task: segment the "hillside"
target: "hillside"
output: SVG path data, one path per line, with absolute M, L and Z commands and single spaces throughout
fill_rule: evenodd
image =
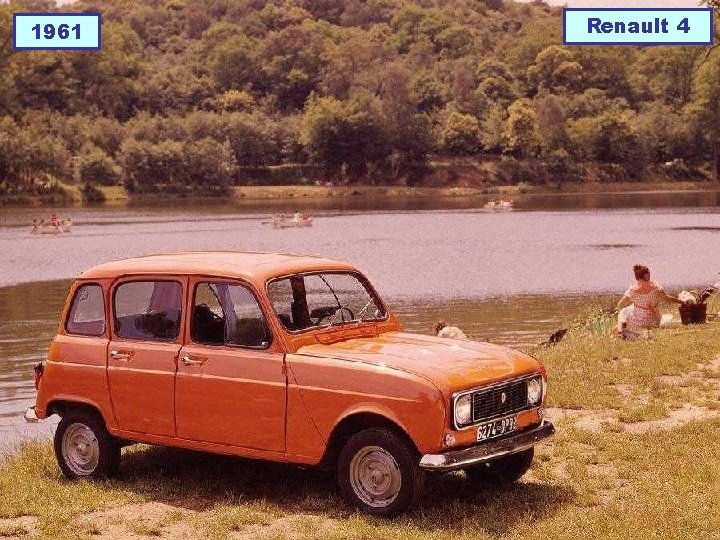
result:
M 325 182 L 394 184 L 457 183 L 457 174 L 435 175 L 429 161 L 458 161 L 479 171 L 464 184 L 575 181 L 588 177 L 589 163 L 597 180 L 696 179 L 713 174 L 712 158 L 720 127 L 720 54 L 708 54 L 705 47 L 562 47 L 560 9 L 540 3 L 523 4 L 498 0 L 213 0 L 201 3 L 187 0 L 96 1 L 82 0 L 61 9 L 103 12 L 103 51 L 12 51 L 9 39 L 0 44 L 0 195 L 21 197 L 29 193 L 60 193 L 55 180 L 79 184 L 88 199 L 99 196 L 96 186 L 122 184 L 130 194 L 227 194 L 231 184 Z M 26 0 L 0 5 L 0 36 L 10 34 L 12 12 L 57 9 L 50 0 Z

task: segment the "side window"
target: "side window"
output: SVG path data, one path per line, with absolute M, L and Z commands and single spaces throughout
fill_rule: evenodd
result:
M 66 324 L 66 331 L 70 334 L 85 336 L 102 336 L 105 332 L 105 312 L 103 292 L 101 286 L 94 284 L 87 284 L 78 288 L 74 296 Z
M 138 281 L 122 283 L 116 290 L 114 297 L 115 331 L 118 337 L 130 339 L 153 340 L 175 340 L 179 335 L 183 297 L 181 284 L 174 281 Z
M 191 335 L 194 342 L 204 344 L 227 345 L 256 348 L 266 348 L 270 345 L 271 335 L 266 320 L 252 292 L 242 285 L 223 283 L 204 283 L 197 284 L 195 295 L 191 327 Z

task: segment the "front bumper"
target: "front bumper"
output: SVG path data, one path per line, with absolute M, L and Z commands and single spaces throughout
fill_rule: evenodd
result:
M 29 423 L 37 423 L 39 420 L 36 414 L 35 407 L 29 407 L 24 414 L 24 420 Z
M 429 471 L 438 471 L 442 472 L 465 468 L 528 449 L 542 440 L 551 436 L 556 432 L 552 423 L 546 420 L 537 427 L 497 441 L 491 441 L 480 445 L 439 454 L 425 454 L 420 461 L 420 468 Z

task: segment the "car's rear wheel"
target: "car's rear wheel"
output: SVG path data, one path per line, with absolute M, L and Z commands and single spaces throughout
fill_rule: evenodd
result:
M 341 451 L 338 462 L 338 479 L 341 492 L 347 502 L 366 513 L 379 516 L 390 517 L 401 513 L 416 504 L 421 494 L 426 474 L 419 468 L 419 457 L 415 448 L 402 437 L 390 430 L 384 429 L 367 429 L 350 437 Z
M 114 475 L 118 470 L 120 463 L 121 448 L 119 443 L 107 430 L 103 420 L 98 414 L 87 410 L 71 411 L 63 416 L 57 428 L 54 439 L 54 447 L 57 460 L 61 470 L 67 478 L 72 479 L 87 477 L 106 477 Z
M 499 458 L 465 470 L 466 475 L 471 481 L 499 485 L 509 485 L 516 482 L 530 469 L 534 455 L 534 449 L 532 447 L 524 451 Z

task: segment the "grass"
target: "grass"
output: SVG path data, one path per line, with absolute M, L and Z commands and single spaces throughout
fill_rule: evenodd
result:
M 317 186 L 289 185 L 287 186 L 237 186 L 233 188 L 234 197 L 238 199 L 304 199 L 317 199 L 355 197 L 383 198 L 388 197 L 411 198 L 460 197 L 483 196 L 483 189 L 466 187 L 417 187 L 395 186 Z
M 0 526 L 0 538 L 19 537 L 29 534 L 29 532 L 24 526 L 20 525 L 7 525 L 3 526 Z
M 571 415 L 557 417 L 557 434 L 551 442 L 538 446 L 533 469 L 518 486 L 500 490 L 471 484 L 461 472 L 431 478 L 420 506 L 410 514 L 390 522 L 366 517 L 347 508 L 338 498 L 332 473 L 147 446 L 125 448 L 121 477 L 110 481 L 67 482 L 61 477 L 48 444 L 28 444 L 0 464 L 0 536 L 27 537 L 31 528 L 17 518 L 35 515 L 38 533 L 44 537 L 91 538 L 100 534 L 141 537 L 386 539 L 515 538 L 709 538 L 716 535 L 720 514 L 720 474 L 716 463 L 720 462 L 720 417 L 717 413 L 719 375 L 710 362 L 720 355 L 720 325 L 710 324 L 701 327 L 668 329 L 655 332 L 649 341 L 625 342 L 580 331 L 573 332 L 556 347 L 533 351 L 549 368 L 549 410 L 571 409 L 578 414 L 612 414 L 616 420 L 588 431 Z M 625 428 L 637 422 L 654 423 L 686 405 L 703 408 L 709 415 L 658 430 L 630 431 Z

